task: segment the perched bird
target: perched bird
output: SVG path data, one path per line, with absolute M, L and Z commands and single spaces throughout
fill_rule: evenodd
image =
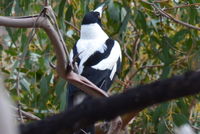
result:
M 106 91 L 109 89 L 117 72 L 119 71 L 121 64 L 121 51 L 119 43 L 115 40 L 109 38 L 107 34 L 103 31 L 101 21 L 102 13 L 104 6 L 103 4 L 96 9 L 86 14 L 83 19 L 80 31 L 80 38 L 74 46 L 72 51 L 70 53 L 70 61 L 71 63 L 76 65 L 77 67 L 77 73 L 85 77 L 95 84 L 97 86 L 103 90 Z M 68 84 L 68 108 L 69 108 L 82 102 L 84 99 L 90 97 L 81 91 L 81 90 L 70 84 Z M 89 131 L 90 133 L 95 133 L 90 130 Z M 87 129 L 83 131 L 88 132 Z

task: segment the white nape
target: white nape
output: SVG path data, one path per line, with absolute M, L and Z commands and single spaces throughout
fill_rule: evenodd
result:
M 108 38 L 107 34 L 105 33 L 99 24 L 95 23 L 91 24 L 87 24 L 81 25 L 81 29 L 80 34 L 81 32 L 80 37 L 80 39 L 86 39 L 86 40 L 90 39 L 94 39 L 101 38 L 101 39 Z

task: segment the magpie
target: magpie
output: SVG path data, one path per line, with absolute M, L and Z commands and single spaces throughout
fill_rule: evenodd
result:
M 104 4 L 103 4 L 96 9 L 86 14 L 83 19 L 80 31 L 80 38 L 76 43 L 70 53 L 70 63 L 76 66 L 77 68 L 77 73 L 85 77 L 92 82 L 101 89 L 105 91 L 108 91 L 112 83 L 115 76 L 120 69 L 122 58 L 121 53 L 121 49 L 119 43 L 115 40 L 111 39 L 104 31 L 102 27 L 101 19 L 104 6 Z M 68 106 L 66 107 L 70 108 L 80 103 L 88 98 L 91 98 L 91 96 L 87 95 L 77 88 L 71 84 L 68 84 L 68 97 L 67 103 L 68 101 Z M 94 130 L 92 131 L 91 129 L 87 131 L 86 129 L 84 130 L 87 134 L 89 132 L 93 134 Z

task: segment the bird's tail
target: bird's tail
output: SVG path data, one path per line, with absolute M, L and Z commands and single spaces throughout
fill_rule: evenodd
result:
M 76 87 L 71 84 L 68 84 L 67 87 L 67 99 L 66 97 L 67 101 L 67 109 L 71 108 L 72 106 L 73 108 L 73 98 L 75 91 Z
M 69 109 L 76 105 L 80 104 L 81 102 L 86 101 L 91 98 L 92 97 L 90 97 L 84 93 L 82 91 L 71 84 L 68 84 L 67 89 L 68 89 L 67 92 L 68 90 L 67 95 L 67 109 Z M 92 126 L 89 126 L 86 128 L 81 129 L 78 131 L 72 134 L 95 134 L 95 129 L 94 125 L 90 125 Z

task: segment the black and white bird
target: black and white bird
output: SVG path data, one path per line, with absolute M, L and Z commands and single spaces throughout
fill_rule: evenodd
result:
M 119 43 L 115 40 L 109 38 L 107 34 L 103 31 L 101 21 L 102 13 L 104 6 L 103 4 L 96 9 L 86 14 L 83 19 L 80 31 L 80 38 L 74 46 L 72 51 L 70 53 L 70 61 L 73 65 L 75 63 L 77 67 L 77 73 L 85 77 L 95 84 L 97 86 L 103 90 L 107 92 L 110 87 L 116 74 L 119 70 L 121 65 L 122 58 L 121 57 L 121 49 Z M 69 108 L 80 103 L 86 98 L 89 97 L 79 89 L 74 86 L 70 84 L 68 86 L 68 108 Z

